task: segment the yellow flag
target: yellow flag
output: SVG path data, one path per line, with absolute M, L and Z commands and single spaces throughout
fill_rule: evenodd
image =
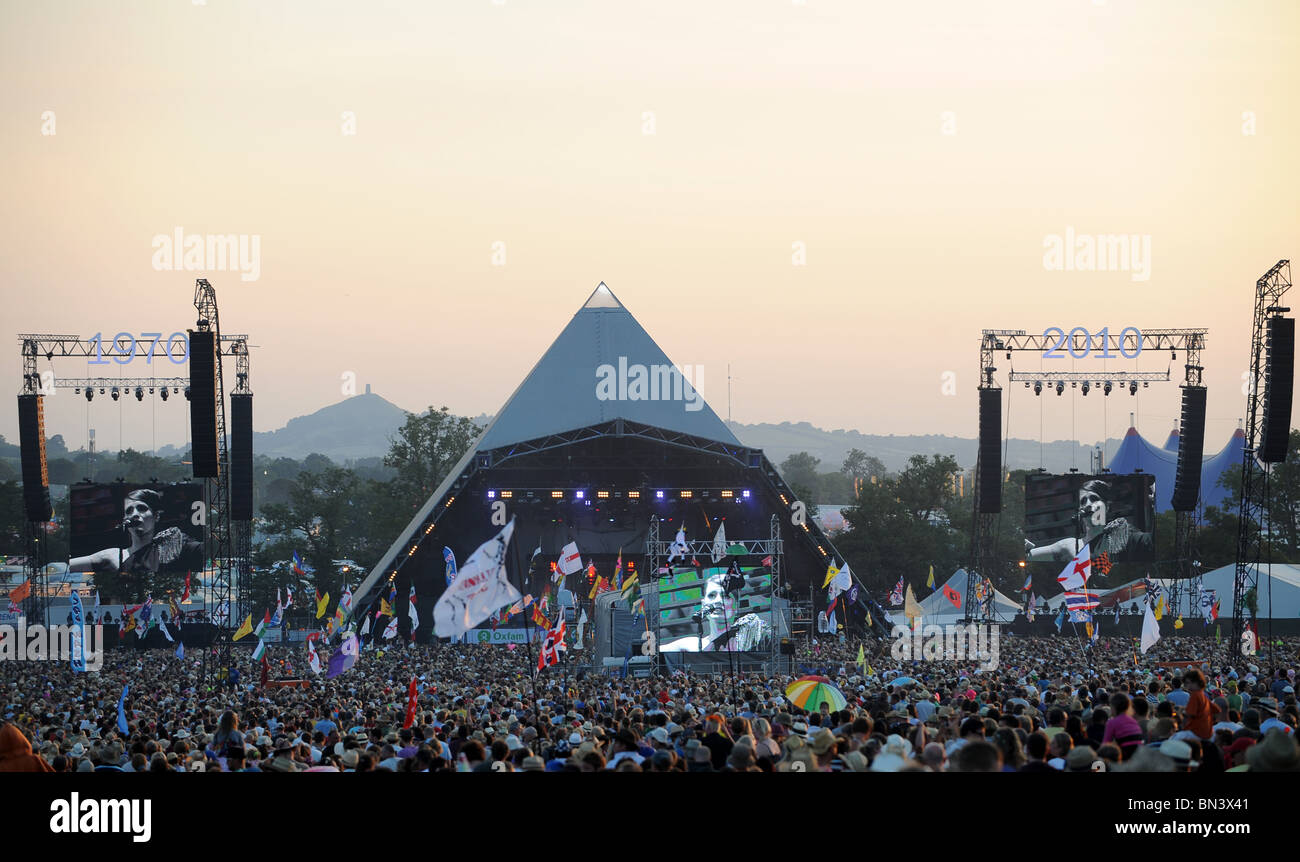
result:
M 1091 621 L 1085 623 L 1085 628 L 1087 636 L 1091 641 L 1093 632 L 1093 625 Z
M 927 583 L 927 587 L 934 588 L 935 584 L 934 573 L 932 564 L 929 568 L 929 573 Z
M 253 631 L 253 627 L 251 613 L 241 625 L 233 637 L 232 640 L 236 641 Z
M 829 565 L 825 580 L 822 588 L 824 589 L 828 587 L 833 578 L 839 573 L 839 570 L 833 563 Z
M 317 603 L 316 618 L 319 619 L 323 617 L 327 609 L 330 599 L 328 592 L 319 599 Z
M 381 602 L 380 615 L 390 617 L 394 616 L 393 610 L 386 598 L 381 598 Z
M 905 601 L 905 615 L 909 622 L 915 619 L 919 619 L 923 616 L 923 612 L 920 606 L 915 599 L 913 591 L 909 583 L 907 587 Z
M 1157 605 L 1154 611 L 1154 616 L 1157 621 L 1162 620 L 1165 604 L 1163 595 L 1158 601 Z
M 867 674 L 870 676 L 874 676 L 875 672 L 873 668 L 869 665 L 867 667 Z
M 1174 624 L 1175 629 L 1181 629 L 1184 625 L 1183 620 L 1180 615 L 1176 620 Z
M 866 665 L 864 646 L 860 643 L 857 659 L 855 663 L 865 669 Z
M 872 617 L 871 616 L 870 611 L 867 611 L 866 624 L 869 629 L 873 627 Z

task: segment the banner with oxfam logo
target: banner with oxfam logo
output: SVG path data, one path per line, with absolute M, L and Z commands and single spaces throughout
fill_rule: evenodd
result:
M 480 629 L 472 630 L 467 636 L 468 641 L 472 643 L 500 645 L 511 644 L 525 644 L 528 640 L 528 630 L 520 628 L 500 628 L 495 630 L 487 629 Z M 534 641 L 540 641 L 546 632 L 535 626 L 532 631 Z

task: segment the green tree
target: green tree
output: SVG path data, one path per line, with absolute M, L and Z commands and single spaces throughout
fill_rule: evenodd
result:
M 336 559 L 353 557 L 364 544 L 363 537 L 370 527 L 364 519 L 364 507 L 359 500 L 365 489 L 352 471 L 337 467 L 330 467 L 319 473 L 305 471 L 300 474 L 287 502 L 262 506 L 266 534 L 273 539 L 303 547 L 302 557 L 316 570 L 314 588 L 337 595 L 341 581 L 331 562 Z
M 869 455 L 860 449 L 852 448 L 847 455 L 841 467 L 840 472 L 860 481 L 869 481 L 872 476 L 882 478 L 887 474 L 884 465 L 878 458 Z
M 396 475 L 387 485 L 397 504 L 393 510 L 407 512 L 407 518 L 428 499 L 477 438 L 481 430 L 471 419 L 453 416 L 445 406 L 437 411 L 431 407 L 423 414 L 409 414 L 390 445 L 390 449 L 383 462 L 385 466 L 396 470 Z
M 795 495 L 796 499 L 805 503 L 809 514 L 815 514 L 820 482 L 817 470 L 820 460 L 805 451 L 791 454 L 780 464 L 780 474 Z

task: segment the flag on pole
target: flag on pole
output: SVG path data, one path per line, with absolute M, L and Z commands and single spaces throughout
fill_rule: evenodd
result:
M 867 666 L 863 644 L 860 644 L 858 653 L 855 664 L 861 667 L 865 673 L 866 666 Z
M 933 565 L 931 564 L 929 567 L 929 572 L 927 580 L 927 587 L 933 589 L 935 586 L 935 582 Z
M 21 602 L 28 598 L 31 593 L 31 585 L 30 580 L 26 580 L 18 587 L 12 590 L 9 595 L 9 599 L 11 603 Z
M 962 606 L 960 593 L 947 584 L 944 584 L 942 590 L 943 594 L 954 607 L 960 610 Z
M 910 584 L 906 587 L 905 608 L 905 615 L 910 624 L 914 619 L 919 619 L 923 616 L 923 612 L 915 598 Z
M 417 602 L 417 597 L 413 583 L 410 587 L 408 602 L 408 614 L 410 621 L 410 631 L 413 637 L 419 625 L 419 619 L 416 606 Z
M 621 554 L 622 549 L 620 548 L 619 554 L 617 559 L 613 577 L 614 590 L 622 590 L 622 570 L 623 566 Z
M 269 611 L 266 611 L 263 620 L 259 622 L 253 632 L 260 640 L 264 635 L 266 630 L 271 627 L 271 620 Z
M 1075 611 L 1090 610 L 1099 606 L 1098 594 L 1086 592 L 1081 593 L 1071 592 L 1065 593 L 1065 607 L 1071 611 Z
M 175 642 L 173 637 L 167 627 L 164 621 L 160 620 L 158 622 L 158 627 L 168 642 Z
M 398 620 L 395 616 L 387 625 L 381 637 L 385 640 L 390 640 L 397 636 L 398 632 Z
M 191 585 L 191 572 L 187 571 L 181 604 L 187 604 L 191 603 L 190 593 Z M 96 595 L 96 602 L 98 607 L 98 592 Z
M 450 586 L 455 580 L 457 576 L 457 565 L 455 556 L 451 549 L 445 546 L 443 550 L 443 554 L 445 563 L 445 576 L 446 586 Z
M 1057 579 L 1064 590 L 1071 591 L 1078 590 L 1084 587 L 1091 575 L 1091 562 L 1089 546 L 1085 543 L 1078 553 L 1065 567 Z
M 70 615 L 71 619 L 70 626 L 69 659 L 72 673 L 78 673 L 86 671 L 85 660 L 85 619 L 80 595 L 75 589 L 70 592 Z
M 890 595 L 890 601 L 891 607 L 897 607 L 904 604 L 904 579 L 900 576 L 899 580 Z
M 1024 584 L 1021 589 L 1021 591 L 1032 591 L 1032 574 L 1027 574 L 1026 580 Z
M 495 611 L 521 598 L 521 594 L 508 581 L 505 571 L 506 552 L 513 533 L 515 523 L 514 518 L 494 537 L 478 547 L 459 572 L 456 581 L 442 593 L 434 608 L 435 633 L 439 637 L 455 637 L 463 634 L 490 617 Z
M 184 643 L 180 641 L 175 652 L 175 658 L 183 660 L 184 658 Z
M 1036 615 L 1035 609 L 1036 603 L 1036 599 L 1033 593 L 1031 591 L 1026 608 L 1026 615 L 1029 622 L 1034 622 Z
M 117 728 L 120 733 L 125 734 L 129 731 L 124 707 L 125 701 L 128 695 L 129 685 L 125 685 L 119 699 L 117 718 Z
M 1141 652 L 1145 655 L 1150 648 L 1160 639 L 1160 633 L 1158 623 L 1156 620 L 1152 607 L 1148 605 L 1145 611 L 1141 636 Z
M 256 661 L 260 661 L 265 656 L 267 648 L 265 642 L 259 638 L 259 641 L 257 646 L 252 653 L 252 658 Z
M 414 723 L 417 709 L 418 697 L 418 692 L 416 678 L 412 677 L 408 689 L 408 696 L 406 712 L 403 725 L 403 729 L 409 729 Z
M 561 577 L 576 573 L 582 570 L 581 559 L 581 554 L 575 542 L 570 542 L 562 548 L 557 566 L 557 571 Z
M 312 632 L 307 639 L 307 646 L 308 664 L 314 674 L 319 675 L 322 668 L 322 663 L 319 654 L 316 650 L 314 641 L 321 636 L 319 632 Z
M 330 596 L 327 591 L 323 596 L 318 596 L 316 606 L 316 619 L 321 619 L 324 615 L 328 607 L 330 600 Z
M 292 570 L 294 574 L 300 577 L 306 577 L 306 573 L 302 566 L 302 561 L 297 551 L 295 549 L 292 554 Z
M 1055 625 L 1059 634 L 1061 630 L 1066 617 L 1066 611 L 1063 605 L 1055 619 Z
M 542 643 L 538 661 L 538 672 L 547 667 L 558 663 L 560 659 L 559 653 L 564 650 L 565 623 L 562 618 L 555 629 L 549 629 Z
M 251 612 L 240 626 L 232 638 L 233 641 L 237 641 L 243 637 L 253 632 L 253 628 Z
M 716 531 L 711 553 L 712 561 L 718 563 L 727 556 L 727 548 L 725 532 L 725 522 L 720 520 L 718 529 Z
M 540 628 L 549 630 L 551 626 L 549 621 L 546 616 L 542 614 L 537 606 L 534 606 L 532 614 L 532 621 Z
M 685 533 L 684 529 L 679 529 L 676 534 L 674 541 L 669 545 L 669 556 L 667 561 L 669 565 L 677 558 L 680 557 L 684 559 L 689 550 L 685 537 Z
M 621 596 L 628 606 L 630 612 L 635 613 L 634 607 L 640 597 L 640 592 L 637 574 L 633 574 L 627 580 L 624 584 L 621 592 Z
M 337 676 L 349 669 L 355 664 L 359 655 L 359 644 L 355 633 L 349 632 L 344 637 L 337 651 L 331 656 L 328 665 L 327 679 Z

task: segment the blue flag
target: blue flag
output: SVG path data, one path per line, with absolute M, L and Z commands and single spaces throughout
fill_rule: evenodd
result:
M 180 641 L 175 652 L 175 657 L 179 659 L 184 659 L 184 643 Z
M 631 654 L 631 642 L 630 639 L 622 668 L 622 678 L 626 679 L 628 674 Z
M 1066 612 L 1063 606 L 1055 620 L 1055 625 L 1059 633 L 1066 618 Z
M 125 685 L 119 700 L 118 708 L 117 729 L 125 735 L 128 731 L 128 726 L 124 708 L 125 700 L 128 694 L 129 685 Z
M 85 634 L 83 609 L 79 594 L 74 589 L 71 593 L 70 661 L 72 672 L 77 673 L 85 671 L 85 655 L 84 640 Z
M 443 554 L 446 566 L 445 576 L 446 580 L 446 585 L 449 586 L 454 582 L 457 574 L 457 564 L 454 554 L 450 548 L 445 546 L 443 550 Z

